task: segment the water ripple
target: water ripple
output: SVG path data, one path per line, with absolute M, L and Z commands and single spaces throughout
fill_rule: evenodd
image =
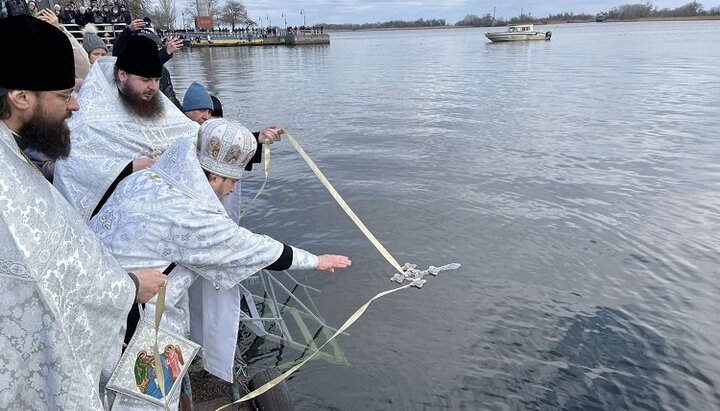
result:
M 191 81 L 201 81 L 223 100 L 226 114 L 256 130 L 270 123 L 289 128 L 360 217 L 398 259 L 425 266 L 460 261 L 464 269 L 432 278 L 424 289 L 403 291 L 377 303 L 339 343 L 350 363 L 349 368 L 313 361 L 289 382 L 298 409 L 454 410 L 579 409 L 720 410 L 720 370 L 718 305 L 720 254 L 720 140 L 720 79 L 718 75 L 720 24 L 713 22 L 548 25 L 553 41 L 518 44 L 487 44 L 480 29 L 333 34 L 331 46 L 199 49 L 179 54 L 169 64 L 177 90 L 183 91 Z M 285 141 L 274 145 L 270 184 L 244 222 L 252 229 L 318 253 L 344 253 L 353 257 L 353 268 L 335 274 L 305 273 L 302 280 L 323 291 L 315 301 L 329 323 L 337 325 L 374 294 L 391 287 L 392 269 L 354 227 Z M 298 355 L 285 347 L 268 347 L 256 357 L 259 365 Z M 259 187 L 261 172 L 252 171 L 242 183 L 247 198 Z

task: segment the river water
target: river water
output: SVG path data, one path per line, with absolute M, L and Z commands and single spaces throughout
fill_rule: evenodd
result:
M 557 25 L 537 27 L 554 33 L 551 41 L 491 45 L 479 29 L 336 33 L 330 46 L 197 49 L 181 52 L 168 65 L 180 96 L 192 80 L 203 83 L 224 102 L 225 114 L 255 130 L 273 122 L 291 131 L 361 218 L 401 264 L 409 261 L 423 267 L 459 261 L 463 268 L 430 279 L 423 289 L 404 290 L 376 302 L 339 343 L 349 366 L 313 360 L 288 381 L 297 410 L 359 410 L 640 409 L 653 410 L 720 410 L 720 122 L 720 21 Z M 354 259 L 352 268 L 335 273 L 301 273 L 297 279 L 322 291 L 314 300 L 328 324 L 339 326 L 353 311 L 378 292 L 392 288 L 393 271 L 332 200 L 285 139 L 273 146 L 271 177 L 266 190 L 244 222 L 250 228 L 317 253 L 343 253 Z M 261 166 L 246 177 L 242 190 L 248 199 L 261 184 Z M 281 347 L 268 356 L 291 361 L 298 354 Z

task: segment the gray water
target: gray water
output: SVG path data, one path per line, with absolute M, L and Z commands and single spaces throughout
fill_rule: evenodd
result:
M 350 366 L 311 361 L 288 381 L 296 409 L 372 410 L 593 409 L 720 410 L 720 234 L 720 22 L 663 22 L 540 26 L 553 32 L 552 42 L 489 44 L 480 29 L 337 33 L 329 46 L 199 49 L 183 51 L 168 64 L 180 96 L 192 80 L 203 83 L 224 102 L 226 115 L 256 130 L 272 123 L 289 129 L 366 224 L 398 260 L 424 266 L 460 262 L 463 267 L 431 279 L 422 290 L 408 289 L 377 301 L 348 333 L 338 339 Z M 355 228 L 285 140 L 274 145 L 269 186 L 246 221 L 247 227 L 317 253 L 342 253 L 354 259 L 352 268 L 332 274 L 304 272 L 297 278 L 323 292 L 315 300 L 324 318 L 336 327 L 374 294 L 393 287 L 393 270 Z M 249 198 L 262 181 L 262 168 L 247 174 L 242 191 Z M 298 355 L 282 348 L 268 355 L 290 361 Z

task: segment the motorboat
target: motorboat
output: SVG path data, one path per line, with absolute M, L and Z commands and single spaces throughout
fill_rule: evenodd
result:
M 534 30 L 534 26 L 531 24 L 525 24 L 523 25 L 508 25 L 506 32 L 488 32 L 484 34 L 490 41 L 495 42 L 517 41 L 538 40 L 550 40 L 552 35 L 551 31 L 543 32 L 538 32 Z

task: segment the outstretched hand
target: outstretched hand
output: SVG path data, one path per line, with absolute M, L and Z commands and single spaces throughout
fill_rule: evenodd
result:
M 318 257 L 318 264 L 316 268 L 317 271 L 334 272 L 334 268 L 346 268 L 351 266 L 352 262 L 348 257 L 339 255 L 322 255 Z

